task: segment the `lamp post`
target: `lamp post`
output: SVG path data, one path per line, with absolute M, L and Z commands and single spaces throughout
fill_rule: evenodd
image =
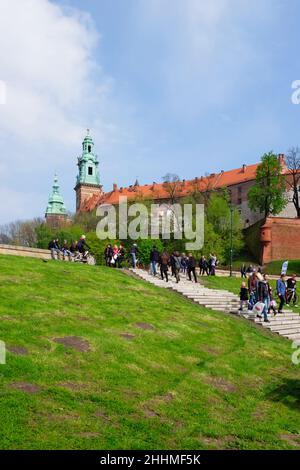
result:
M 230 277 L 232 277 L 233 273 L 233 213 L 234 209 L 232 205 L 230 207 Z

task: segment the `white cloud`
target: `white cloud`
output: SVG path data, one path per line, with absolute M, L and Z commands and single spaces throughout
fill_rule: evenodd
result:
M 70 119 L 70 115 L 91 92 L 92 84 L 90 77 L 97 67 L 92 58 L 93 49 L 98 39 L 88 14 L 82 14 L 75 10 L 70 10 L 68 14 L 56 5 L 46 0 L 0 0 L 0 78 L 7 83 L 7 99 L 6 106 L 1 107 L 0 120 L 2 133 L 10 132 L 24 139 L 59 139 L 63 136 L 64 142 L 74 142 L 78 136 L 80 120 Z
M 2 147 L 0 159 L 0 175 L 1 181 L 9 179 L 6 190 L 2 186 L 2 196 L 12 204 L 11 210 L 0 205 L 0 222 L 6 221 L 9 213 L 11 218 L 21 217 L 22 210 L 17 209 L 18 202 L 23 199 L 26 203 L 28 212 L 25 217 L 36 215 L 35 208 L 40 207 L 40 213 L 43 213 L 50 187 L 46 187 L 42 198 L 39 192 L 45 184 L 50 183 L 55 169 L 71 176 L 70 188 L 75 180 L 76 164 L 76 157 L 80 152 L 80 144 L 86 127 L 93 129 L 93 136 L 107 146 L 114 141 L 119 130 L 112 113 L 108 112 L 114 82 L 112 78 L 105 75 L 95 59 L 96 46 L 98 47 L 100 38 L 89 15 L 76 9 L 63 8 L 49 0 L 0 0 L 0 79 L 6 86 L 6 101 L 0 108 L 0 136 Z

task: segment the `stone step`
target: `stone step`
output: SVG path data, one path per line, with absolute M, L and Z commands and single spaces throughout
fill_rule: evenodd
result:
M 291 320 L 287 320 L 277 321 L 272 319 L 271 321 L 270 319 L 270 325 L 275 327 L 273 328 L 275 328 L 283 326 L 288 326 L 300 323 L 300 318 L 298 319 Z
M 240 305 L 240 301 L 237 299 L 233 297 L 224 297 L 224 296 L 217 298 L 219 297 L 208 295 L 189 294 L 188 295 L 182 294 L 189 298 L 198 299 L 208 299 L 214 302 L 219 302 L 224 301 L 229 302 L 233 302 L 239 305 Z
M 159 275 L 155 277 L 146 272 L 139 269 L 132 270 L 142 279 L 154 285 L 163 288 L 171 289 L 181 294 L 187 298 L 192 300 L 202 306 L 210 309 L 214 311 L 218 311 L 229 314 L 239 315 L 247 319 L 256 323 L 262 327 L 266 328 L 275 334 L 279 334 L 291 340 L 300 340 L 300 315 L 294 313 L 290 310 L 284 310 L 284 314 L 272 315 L 268 315 L 269 322 L 265 323 L 263 320 L 256 317 L 254 311 L 247 311 L 239 312 L 240 301 L 238 296 L 227 290 L 210 289 L 204 286 L 200 283 L 195 283 L 188 280 L 183 276 L 178 284 L 173 277 L 169 276 L 169 282 L 162 280 Z
M 281 335 L 288 338 L 288 339 L 295 340 L 300 340 L 300 333 L 294 333 L 290 334 L 285 334 Z
M 293 327 L 283 329 L 275 328 L 277 329 L 270 328 L 271 331 L 283 335 L 295 334 L 299 333 L 300 335 L 300 325 L 298 325 L 298 327 L 291 328 Z

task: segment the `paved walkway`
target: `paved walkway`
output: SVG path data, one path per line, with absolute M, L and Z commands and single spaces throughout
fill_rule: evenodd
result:
M 140 269 L 130 269 L 133 273 L 148 282 L 162 288 L 172 289 L 177 292 L 199 304 L 207 308 L 217 311 L 239 315 L 239 297 L 231 292 L 226 290 L 214 289 L 207 288 L 200 283 L 195 283 L 187 280 L 183 274 L 179 283 L 176 283 L 175 279 L 170 276 L 168 283 L 159 276 L 154 277 L 144 270 Z M 285 310 L 283 314 L 269 315 L 270 323 L 265 323 L 260 319 L 256 318 L 252 311 L 246 311 L 241 315 L 245 318 L 271 330 L 273 332 L 292 340 L 300 340 L 300 315 L 291 311 Z

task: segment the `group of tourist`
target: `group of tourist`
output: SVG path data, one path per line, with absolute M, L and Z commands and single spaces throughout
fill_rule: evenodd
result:
M 161 279 L 165 279 L 168 283 L 170 274 L 176 279 L 176 283 L 180 281 L 180 274 L 184 274 L 191 281 L 197 282 L 197 275 L 196 270 L 198 266 L 200 270 L 200 275 L 205 274 L 214 276 L 216 272 L 216 267 L 218 263 L 216 255 L 211 253 L 207 261 L 204 255 L 199 259 L 198 263 L 192 253 L 187 254 L 183 253 L 181 254 L 177 251 L 170 253 L 166 250 L 160 253 L 155 245 L 151 248 L 149 260 L 150 268 L 150 273 L 154 276 L 156 276 L 160 270 Z M 123 244 L 117 245 L 108 244 L 104 251 L 105 265 L 111 267 L 122 268 L 124 262 L 126 258 L 126 253 Z M 136 243 L 133 243 L 130 249 L 128 259 L 130 265 L 134 268 L 136 268 L 140 251 Z
M 78 260 L 85 256 L 87 252 L 90 248 L 86 241 L 86 236 L 82 235 L 79 240 L 74 240 L 70 245 L 66 239 L 61 246 L 58 238 L 54 239 L 49 242 L 48 248 L 51 252 L 52 259 L 64 260 L 68 259 L 69 261 Z
M 175 277 L 177 284 L 180 280 L 180 274 L 186 275 L 189 280 L 197 283 L 196 267 L 199 266 L 200 270 L 200 274 L 215 275 L 215 271 L 217 264 L 217 257 L 212 253 L 207 261 L 202 255 L 198 263 L 192 253 L 186 254 L 184 253 L 180 254 L 177 250 L 170 254 L 166 250 L 160 254 L 155 245 L 153 247 L 150 253 L 150 272 L 153 276 L 157 276 L 157 271 L 159 266 L 161 278 L 169 282 L 169 267 L 171 271 L 171 276 Z
M 108 244 L 104 251 L 104 255 L 105 261 L 106 266 L 113 267 L 122 268 L 122 264 L 125 258 L 125 250 L 123 245 L 121 243 L 118 247 L 117 245 L 112 246 L 112 244 Z
M 286 282 L 286 277 L 283 272 L 276 283 L 276 291 L 279 301 L 279 307 L 277 312 L 276 308 L 277 304 L 273 295 L 273 291 L 269 281 L 268 275 L 254 270 L 249 274 L 248 281 L 248 286 L 246 286 L 246 282 L 242 282 L 240 292 L 240 311 L 243 311 L 244 306 L 250 310 L 255 309 L 257 305 L 260 312 L 256 314 L 259 318 L 263 317 L 265 322 L 269 322 L 268 315 L 272 310 L 276 316 L 276 313 L 283 313 L 284 304 L 289 305 L 292 303 L 294 307 L 297 307 L 296 279 L 296 275 L 292 275 Z

